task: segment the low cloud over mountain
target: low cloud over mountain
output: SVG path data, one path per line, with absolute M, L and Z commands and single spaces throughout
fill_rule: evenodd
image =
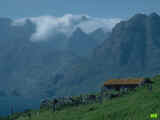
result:
M 70 36 L 75 29 L 80 28 L 85 32 L 88 33 L 92 32 L 99 28 L 101 28 L 105 31 L 107 32 L 111 31 L 111 30 L 115 25 L 116 24 L 120 22 L 122 20 L 119 18 L 112 18 L 108 19 L 102 18 L 97 18 L 85 15 L 77 15 L 67 14 L 61 17 L 49 16 L 47 16 L 34 17 L 18 19 L 13 22 L 13 25 L 24 25 L 27 19 L 31 20 L 32 22 L 36 24 L 36 32 L 32 35 L 31 40 L 35 41 L 38 40 L 43 40 L 47 39 L 60 32 L 65 33 L 65 35 Z
M 30 18 L 26 18 L 13 22 L 13 26 L 11 26 L 12 20 L 5 18 L 0 18 L 0 31 L 1 35 L 0 40 L 0 69 L 1 79 L 0 92 L 1 96 L 11 95 L 16 96 L 24 96 L 28 97 L 37 96 L 45 97 L 67 95 L 74 95 L 87 92 L 97 91 L 101 84 L 108 79 L 120 77 L 126 77 L 130 76 L 132 77 L 153 75 L 153 73 L 159 73 L 160 69 L 160 28 L 160 16 L 154 12 L 152 15 L 137 14 L 128 20 L 122 21 L 115 26 L 110 33 L 104 32 L 104 28 L 109 31 L 109 23 L 113 23 L 111 21 L 105 24 L 102 22 L 104 26 L 96 25 L 101 28 L 95 30 L 91 27 L 94 32 L 87 34 L 84 32 L 91 32 L 86 29 L 93 22 L 98 21 L 106 21 L 104 20 L 87 16 L 79 16 L 67 15 L 60 18 L 56 17 L 44 17 Z M 37 38 L 44 38 L 51 35 L 51 37 L 42 42 L 33 42 L 29 39 L 40 40 Z M 72 34 L 68 39 L 64 34 Z M 52 37 L 52 33 L 57 35 Z

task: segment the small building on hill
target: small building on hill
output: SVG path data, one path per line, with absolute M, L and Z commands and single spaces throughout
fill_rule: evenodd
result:
M 129 78 L 127 79 L 115 79 L 109 80 L 105 82 L 104 83 L 103 88 L 106 90 L 114 89 L 115 90 L 125 89 L 125 88 L 129 89 L 133 89 L 137 87 L 138 86 L 142 86 L 146 84 L 149 85 L 153 82 L 149 79 L 141 78 Z

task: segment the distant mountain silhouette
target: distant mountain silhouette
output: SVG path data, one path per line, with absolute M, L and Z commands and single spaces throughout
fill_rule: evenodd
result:
M 119 23 L 114 27 L 111 33 L 105 33 L 101 28 L 91 33 L 87 34 L 78 28 L 74 31 L 70 37 L 66 37 L 64 34 L 58 33 L 43 41 L 31 41 L 30 38 L 35 31 L 35 25 L 28 19 L 24 26 L 11 26 L 12 20 L 5 18 L 0 18 L 0 31 L 1 35 L 0 40 L 0 70 L 1 80 L 0 78 L 1 95 L 8 94 L 6 95 L 23 96 L 49 96 L 72 95 L 97 91 L 104 81 L 108 79 L 120 77 L 144 76 L 153 75 L 153 73 L 159 73 L 160 69 L 160 16 L 154 12 L 152 15 L 137 14 L 130 19 Z
M 64 71 L 74 64 L 78 64 L 84 61 L 89 58 L 83 56 L 88 56 L 94 48 L 98 45 L 93 38 L 79 29 L 79 28 L 75 30 L 70 38 L 62 33 L 56 33 L 47 39 L 42 41 L 31 41 L 31 37 L 36 30 L 36 25 L 27 19 L 24 25 L 12 25 L 13 20 L 6 18 L 0 18 L 0 65 L 0 86 L 2 90 L 0 92 L 1 96 L 7 95 L 12 96 L 53 96 L 57 94 L 60 88 L 61 84 L 65 83 L 65 81 L 59 81 L 65 77 L 63 73 L 57 73 L 60 71 Z M 64 93 L 63 89 L 61 92 Z
M 91 34 L 89 34 L 89 35 L 85 33 L 79 28 L 77 28 L 73 33 L 71 37 L 69 38 L 69 42 L 68 46 L 70 50 L 74 52 L 76 54 L 80 56 L 86 56 L 90 55 L 94 48 L 96 48 L 99 44 L 103 42 L 105 38 L 105 35 L 101 36 L 101 39 L 100 37 L 97 41 L 97 39 L 94 35 L 102 34 L 106 34 L 102 31 L 95 31 Z
M 138 14 L 134 16 L 130 19 L 126 21 L 123 21 L 119 23 L 113 28 L 112 32 L 108 38 L 99 46 L 94 50 L 93 55 L 89 60 L 82 63 L 74 65 L 66 71 L 65 76 L 64 81 L 69 81 L 74 84 L 75 88 L 70 88 L 70 91 L 79 91 L 79 93 L 86 91 L 96 91 L 107 79 L 123 77 L 149 76 L 160 72 L 160 55 L 159 57 L 160 51 L 160 16 L 155 13 L 150 15 Z

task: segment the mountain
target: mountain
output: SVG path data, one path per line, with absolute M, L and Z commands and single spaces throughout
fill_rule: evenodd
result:
M 33 41 L 38 43 L 40 42 L 44 44 L 53 48 L 54 49 L 62 51 L 66 51 L 66 50 L 71 52 L 78 56 L 81 56 L 86 57 L 90 55 L 92 53 L 93 49 L 100 45 L 110 34 L 109 32 L 105 32 L 101 29 L 98 29 L 88 34 L 88 33 L 83 32 L 80 28 L 76 28 L 70 36 L 66 36 L 66 34 L 59 32 L 54 32 L 54 34 L 50 36 L 50 37 L 45 40 L 37 41 Z
M 117 71 L 125 71 L 133 73 L 140 72 L 149 72 L 157 70 L 159 70 L 159 59 L 158 55 L 160 51 L 159 41 L 160 41 L 159 29 L 160 23 L 160 16 L 159 16 L 155 13 L 152 14 L 148 16 L 142 14 L 138 14 L 131 18 L 130 20 L 121 22 L 115 26 L 109 39 L 105 41 L 103 45 L 100 47 L 96 49 L 95 56 L 93 57 L 97 58 L 103 55 L 103 59 L 100 58 L 98 62 L 104 63 L 104 59 L 108 67 L 110 67 L 109 66 L 113 68 Z
M 108 39 L 109 35 L 110 37 L 111 32 L 106 32 L 101 28 L 98 29 L 90 33 L 89 32 L 89 37 L 90 35 L 93 39 L 94 37 L 94 41 L 95 39 L 98 44 L 98 46 L 103 43 L 105 39 Z
M 100 86 L 108 79 L 123 77 L 151 76 L 152 75 L 160 72 L 160 59 L 159 55 L 160 51 L 160 17 L 157 13 L 153 13 L 150 15 L 138 14 L 129 19 L 129 20 L 118 23 L 113 29 L 110 35 L 101 45 L 94 49 L 93 53 L 89 60 L 82 63 L 74 65 L 70 68 L 69 67 L 65 75 L 65 81 L 71 81 L 76 84 L 74 84 L 75 88 L 68 88 L 72 91 L 80 91 L 77 93 L 81 93 L 85 91 L 97 91 Z
M 84 32 L 79 28 L 78 28 L 71 34 L 73 35 L 69 38 L 68 42 L 69 40 L 68 46 L 69 50 L 74 51 L 72 52 L 80 56 L 88 56 L 92 53 L 93 49 L 97 47 L 99 45 L 104 41 L 105 37 L 107 37 L 108 34 L 104 34 L 106 33 L 100 29 L 96 29 L 98 30 L 91 32 L 93 33 L 88 34 Z
M 66 37 L 66 35 L 62 33 L 56 33 L 45 40 L 33 41 L 31 40 L 31 36 L 35 33 L 36 29 L 36 25 L 27 19 L 24 25 L 13 25 L 13 20 L 6 18 L 0 18 L 0 34 L 1 32 L 0 41 L 0 70 L 1 78 L 0 82 L 1 82 L 0 86 L 1 88 L 0 92 L 0 96 L 42 96 L 52 96 L 57 95 L 61 92 L 63 94 L 66 88 L 65 85 L 66 81 L 63 81 L 64 77 L 65 77 L 63 73 L 60 73 L 60 71 L 67 72 L 65 71 L 73 65 L 71 64 L 78 64 L 84 62 L 82 61 L 87 61 L 88 58 L 83 56 L 90 54 L 88 53 L 99 44 L 92 40 L 93 38 L 85 33 L 79 28 L 75 30 L 70 38 Z M 64 85 L 64 89 L 61 90 L 61 86 Z M 69 45 L 72 49 L 67 49 Z M 72 84 L 69 85 L 72 86 Z
M 36 29 L 35 25 L 29 20 L 22 26 L 15 26 L 11 25 L 12 21 L 8 18 L 1 18 L 0 21 L 0 73 L 1 77 L 0 82 L 0 96 L 18 96 L 33 97 L 38 96 L 43 97 L 75 95 L 83 93 L 94 92 L 100 88 L 104 81 L 114 78 L 124 77 L 151 76 L 160 72 L 160 56 L 159 58 L 160 50 L 160 15 L 153 13 L 149 15 L 141 14 L 137 14 L 128 20 L 119 22 L 113 29 L 111 33 L 103 33 L 103 30 L 99 29 L 89 34 L 84 33 L 80 28 L 76 29 L 69 38 L 60 33 L 55 36 L 50 37 L 48 40 L 40 41 L 31 41 L 30 39 Z M 57 47 L 65 41 L 62 48 Z
M 29 41 L 31 34 L 35 31 L 34 27 L 35 28 L 33 24 L 32 24 L 28 19 L 26 23 L 23 27 L 21 26 L 12 26 L 12 20 L 3 18 L 1 18 L 0 21 L 0 34 L 1 32 L 0 41 L 0 65 L 1 81 L 2 85 L 4 83 L 8 83 L 8 80 L 9 74 L 14 68 L 14 62 L 16 59 L 16 55 L 14 55 L 18 52 L 22 52 L 22 50 L 28 43 L 29 45 Z M 2 88 L 6 86 L 1 86 Z
M 58 33 L 56 37 L 52 37 L 48 40 L 44 41 L 30 41 L 30 36 L 35 32 L 35 25 L 28 20 L 24 26 L 11 26 L 9 25 L 11 21 L 7 19 L 2 25 L 5 25 L 5 29 L 0 29 L 3 34 L 0 40 L 0 63 L 1 83 L 6 84 L 1 86 L 5 93 L 18 96 L 20 95 L 24 96 L 49 96 L 72 95 L 89 92 L 97 91 L 104 81 L 108 79 L 120 77 L 153 75 L 151 73 L 157 73 L 160 69 L 159 59 L 160 46 L 159 42 L 160 38 L 160 16 L 155 13 L 150 15 L 138 14 L 128 20 L 118 23 L 113 29 L 111 33 L 103 33 L 103 30 L 99 29 L 89 34 L 84 33 L 80 28 L 77 28 L 67 40 L 65 49 L 59 49 L 54 45 L 54 40 L 58 39 L 58 35 L 63 42 L 66 37 Z M 100 37 L 100 42 L 96 39 Z
M 68 46 L 68 41 L 69 43 L 68 38 L 64 33 L 56 32 L 58 33 L 54 33 L 52 36 L 45 40 L 42 40 L 41 43 L 43 43 L 47 45 L 48 45 L 54 49 L 60 50 L 61 51 L 66 50 Z M 38 40 L 37 42 L 39 42 Z

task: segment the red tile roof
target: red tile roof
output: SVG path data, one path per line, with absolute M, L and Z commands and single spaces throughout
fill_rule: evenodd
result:
M 130 78 L 126 79 L 115 79 L 109 80 L 104 83 L 104 86 L 113 85 L 130 85 L 139 84 L 144 81 L 144 78 Z

